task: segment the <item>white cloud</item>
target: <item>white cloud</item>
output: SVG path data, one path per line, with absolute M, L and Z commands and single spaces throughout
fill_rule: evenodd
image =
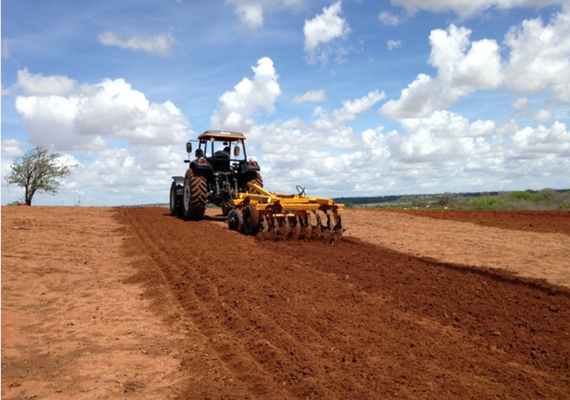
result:
M 392 13 L 387 11 L 384 11 L 380 13 L 378 17 L 382 24 L 390 26 L 395 26 L 399 25 L 401 21 L 400 17 Z
M 552 155 L 558 157 L 564 158 L 568 161 L 570 157 L 570 133 L 567 129 L 565 124 L 558 122 L 554 122 L 552 126 L 548 128 L 542 125 L 536 128 L 527 127 L 518 131 L 512 135 L 511 140 L 512 146 L 508 151 L 508 156 L 512 158 L 531 159 L 544 159 L 545 155 Z
M 461 18 L 466 18 L 492 8 L 505 9 L 509 9 L 517 7 L 544 7 L 555 4 L 565 4 L 565 0 L 391 0 L 391 4 L 404 7 L 408 12 L 413 14 L 419 10 L 425 10 L 437 12 L 451 11 L 457 13 Z
M 495 133 L 495 122 L 488 120 L 477 120 L 471 123 L 468 119 L 458 114 L 448 111 L 436 111 L 424 118 L 414 118 L 402 119 L 400 122 L 403 128 L 408 132 L 421 133 L 425 133 L 435 138 L 453 138 L 476 137 L 482 137 L 489 136 Z
M 111 31 L 106 31 L 101 33 L 98 37 L 99 42 L 106 46 L 113 46 L 135 50 L 141 50 L 152 54 L 156 54 L 165 57 L 171 54 L 173 45 L 175 41 L 173 35 L 164 33 L 153 36 L 147 36 L 137 35 L 120 37 L 115 33 Z
M 538 113 L 533 116 L 533 120 L 537 122 L 544 123 L 551 121 L 554 117 L 552 111 L 543 109 L 540 109 Z
M 369 93 L 364 97 L 350 101 L 342 101 L 343 106 L 341 109 L 335 110 L 332 113 L 335 123 L 343 123 L 347 121 L 354 120 L 358 114 L 369 110 L 379 101 L 385 98 L 385 92 L 374 91 Z
M 543 90 L 552 88 L 556 91 L 555 98 L 563 101 L 568 95 L 567 91 L 570 84 L 570 9 L 553 16 L 549 24 L 545 26 L 540 18 L 523 21 L 520 26 L 511 27 L 505 38 L 505 43 L 511 50 L 505 73 L 506 86 L 517 93 L 536 93 Z
M 132 89 L 130 85 L 122 79 L 113 80 L 105 79 L 100 84 L 75 86 L 75 91 L 66 95 L 51 95 L 17 96 L 16 101 L 16 109 L 22 116 L 22 124 L 28 131 L 32 145 L 42 145 L 56 151 L 71 151 L 101 150 L 107 148 L 107 137 L 127 140 L 131 145 L 161 145 L 181 142 L 187 138 L 190 123 L 173 104 L 168 101 L 162 104 L 150 103 L 143 93 Z M 44 88 L 41 81 L 36 87 Z M 49 83 L 51 77 L 45 77 Z
M 220 107 L 211 117 L 211 126 L 215 129 L 226 129 L 247 132 L 254 123 L 252 119 L 254 112 L 260 108 L 264 109 L 268 113 L 272 113 L 275 109 L 274 104 L 277 98 L 281 93 L 276 72 L 272 61 L 269 57 L 265 57 L 258 60 L 258 67 L 252 67 L 254 74 L 253 80 L 245 78 L 235 86 L 233 91 L 227 91 L 220 98 Z
M 437 68 L 438 74 L 436 79 L 422 73 L 406 89 L 402 90 L 400 99 L 387 102 L 381 109 L 381 113 L 388 118 L 420 117 L 432 111 L 445 108 L 452 104 L 460 98 L 468 95 L 478 90 L 488 90 L 495 89 L 501 86 L 503 79 L 499 49 L 497 43 L 493 40 L 484 39 L 473 42 L 468 41 L 472 31 L 463 27 L 457 27 L 453 24 L 445 31 L 437 29 L 432 31 L 430 35 L 430 41 L 432 48 L 429 60 L 430 64 Z
M 325 90 L 320 90 L 316 91 L 312 90 L 313 91 L 309 91 L 302 95 L 297 95 L 292 101 L 292 103 L 317 102 L 318 102 L 326 100 Z
M 77 89 L 77 83 L 76 81 L 65 76 L 51 76 L 45 77 L 41 74 L 30 74 L 26 68 L 18 71 L 18 79 L 16 85 L 11 89 L 21 89 L 25 94 L 34 95 L 66 95 Z
M 135 147 L 131 149 L 121 148 L 109 148 L 93 153 L 89 153 L 80 160 L 71 154 L 62 154 L 61 159 L 68 163 L 77 164 L 61 189 L 56 199 L 45 196 L 39 196 L 33 200 L 38 204 L 62 204 L 69 205 L 79 203 L 83 206 L 100 205 L 144 204 L 160 202 L 167 202 L 167 196 L 170 179 L 173 174 L 182 174 L 186 167 L 182 161 L 187 157 L 182 144 L 148 147 Z
M 234 5 L 234 9 L 236 13 L 245 25 L 251 28 L 258 28 L 263 26 L 263 10 L 262 6 L 258 3 L 243 3 Z
M 288 8 L 298 8 L 303 2 L 303 0 L 226 0 L 226 2 L 232 6 L 236 14 L 240 19 L 243 24 L 249 28 L 254 29 L 261 28 L 264 24 L 264 12 L 267 10 L 281 7 Z
M 0 185 L 2 188 L 2 198 L 9 200 L 4 202 L 7 203 L 21 199 L 23 196 L 16 186 L 8 186 L 5 178 L 9 176 L 11 172 L 11 165 L 18 160 L 15 159 L 22 156 L 26 153 L 22 148 L 26 145 L 25 144 L 15 139 L 9 139 L 1 141 L 1 155 L 0 159 L 1 163 L 1 174 Z
M 344 18 L 340 16 L 342 9 L 342 2 L 338 1 L 330 6 L 323 8 L 323 13 L 316 15 L 314 19 L 310 20 L 305 20 L 303 31 L 305 36 L 305 41 L 304 48 L 308 55 L 309 62 L 313 63 L 317 60 L 324 64 L 328 61 L 329 55 L 336 50 L 330 45 L 334 40 L 340 38 L 344 38 L 351 32 L 348 24 Z
M 390 51 L 398 48 L 401 47 L 402 43 L 401 41 L 400 41 L 391 40 L 387 41 L 387 47 Z
M 517 110 L 517 115 L 526 115 L 530 114 L 531 108 L 530 102 L 528 98 L 526 97 L 521 97 L 511 102 L 511 106 Z
M 502 123 L 497 127 L 496 133 L 500 135 L 506 135 L 511 134 L 519 130 L 520 129 L 520 125 L 513 119 L 510 120 Z
M 429 76 L 421 73 L 407 88 L 401 91 L 401 95 L 399 100 L 391 100 L 387 102 L 381 107 L 380 112 L 385 116 L 389 118 L 396 119 L 410 117 L 415 117 L 425 115 L 434 110 L 446 107 L 437 96 L 440 89 L 440 84 Z
M 568 84 L 564 84 L 556 85 L 552 87 L 552 96 L 550 101 L 556 104 L 566 104 L 570 103 L 570 83 Z
M 513 119 L 498 126 L 491 120 L 469 120 L 463 116 L 449 111 L 434 111 L 421 118 L 408 118 L 400 121 L 402 130 L 385 132 L 383 127 L 367 129 L 357 134 L 345 123 L 358 117 L 359 113 L 370 109 L 381 94 L 372 92 L 362 98 L 343 102 L 343 106 L 330 112 L 320 107 L 315 108 L 312 121 L 306 122 L 297 118 L 280 125 L 254 126 L 249 136 L 251 145 L 263 154 L 260 161 L 266 186 L 272 190 L 294 193 L 295 185 L 306 186 L 310 195 L 372 195 L 380 193 L 424 192 L 474 190 L 489 190 L 489 183 L 499 190 L 504 187 L 508 190 L 518 187 L 541 187 L 561 184 L 545 178 L 546 170 L 562 176 L 564 169 L 570 167 L 570 135 L 563 124 L 554 123 L 552 127 L 522 128 Z
M 1 148 L 1 152 L 2 158 L 10 158 L 23 156 L 25 152 L 21 148 L 25 144 L 15 139 L 7 139 L 2 141 Z

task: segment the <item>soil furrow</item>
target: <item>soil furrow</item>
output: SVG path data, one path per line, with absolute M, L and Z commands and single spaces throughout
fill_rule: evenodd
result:
M 569 389 L 569 355 L 568 334 L 569 300 L 564 289 L 551 287 L 542 282 L 507 283 L 517 280 L 507 275 L 495 280 L 494 273 L 488 275 L 407 256 L 384 249 L 350 240 L 333 245 L 309 242 L 258 242 L 209 222 L 187 223 L 167 216 L 164 209 L 145 208 L 122 211 L 134 231 L 143 238 L 139 251 L 150 253 L 154 265 L 139 265 L 151 276 L 158 276 L 160 267 L 170 288 L 202 334 L 209 337 L 209 344 L 248 392 L 240 394 L 261 398 L 369 398 L 391 396 L 406 398 L 428 397 L 455 398 L 469 392 L 473 398 L 489 398 L 498 394 L 506 398 L 564 397 Z

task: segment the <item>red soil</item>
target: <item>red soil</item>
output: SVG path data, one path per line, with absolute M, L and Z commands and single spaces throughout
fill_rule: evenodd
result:
M 393 212 L 403 213 L 409 215 L 454 221 L 467 222 L 490 227 L 496 227 L 502 229 L 521 230 L 531 232 L 554 233 L 559 233 L 570 235 L 570 211 L 511 211 L 507 212 L 499 211 L 466 211 L 444 210 L 394 210 Z
M 148 378 L 154 376 L 152 366 L 141 365 L 145 375 L 105 391 L 110 398 L 134 396 L 148 398 L 175 396 L 182 399 L 272 399 L 303 398 L 338 399 L 405 398 L 473 399 L 506 398 L 526 399 L 570 397 L 570 289 L 498 269 L 452 263 L 378 245 L 379 236 L 371 237 L 373 226 L 363 225 L 360 213 L 346 212 L 347 222 L 354 235 L 332 245 L 315 242 L 258 241 L 228 230 L 223 224 L 212 219 L 194 223 L 170 217 L 164 208 L 118 209 L 117 216 L 123 227 L 108 237 L 123 239 L 122 260 L 129 260 L 137 273 L 100 288 L 91 287 L 89 295 L 112 299 L 118 289 L 142 287 L 154 313 L 168 324 L 163 329 L 175 335 L 169 344 L 156 335 L 156 355 L 175 356 L 180 369 L 164 377 L 167 388 Z M 23 352 L 28 366 L 49 359 L 49 354 L 33 354 L 11 337 L 2 336 L 2 345 L 13 349 L 9 357 L 3 356 L 2 393 L 10 398 L 34 394 L 47 398 L 99 398 L 102 392 L 73 389 L 82 382 L 78 360 L 65 361 L 75 368 L 59 377 L 47 369 L 17 377 L 14 351 Z M 5 291 L 17 280 L 16 243 L 4 240 L 5 223 L 3 214 L 2 328 L 29 334 L 29 325 L 18 323 L 14 313 L 30 314 L 31 299 L 19 303 L 13 295 L 5 311 Z M 77 357 L 87 359 L 83 352 L 112 351 L 93 344 L 86 331 L 85 347 Z M 63 393 L 48 389 L 50 384 L 60 384 L 65 377 L 69 384 Z M 31 244 L 42 230 L 23 231 Z M 125 306 L 123 318 L 130 319 L 137 311 Z M 461 229 L 474 229 L 474 236 L 482 232 L 471 224 L 461 224 Z M 510 224 L 499 213 L 492 223 Z M 47 327 L 47 320 L 39 320 L 34 332 Z M 422 227 L 433 220 L 414 216 Z M 112 274 L 111 264 L 98 265 Z M 32 378 L 39 389 L 33 393 Z M 142 302 L 140 308 L 146 311 L 149 305 Z M 546 233 L 532 233 L 537 239 Z M 164 368 L 157 364 L 154 374 Z M 118 265 L 117 272 L 129 269 Z M 110 249 L 98 248 L 103 255 Z M 90 220 L 79 218 L 84 225 Z M 420 238 L 410 238 L 408 244 Z

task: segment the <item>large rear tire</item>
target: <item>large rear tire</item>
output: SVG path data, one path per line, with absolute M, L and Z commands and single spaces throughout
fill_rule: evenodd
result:
M 170 215 L 173 216 L 181 216 L 182 212 L 182 200 L 183 196 L 179 195 L 176 194 L 176 191 L 177 187 L 176 182 L 172 182 L 171 188 L 170 191 Z
M 188 169 L 185 176 L 183 192 L 182 207 L 182 215 L 185 220 L 190 221 L 197 221 L 203 219 L 205 212 L 207 200 L 207 181 L 206 177 L 203 173 L 189 169 Z
M 249 183 L 252 183 L 257 185 L 261 187 L 263 187 L 263 180 L 260 173 L 258 172 L 249 172 L 247 176 L 246 191 L 250 190 L 249 189 Z M 253 193 L 258 193 L 254 189 Z

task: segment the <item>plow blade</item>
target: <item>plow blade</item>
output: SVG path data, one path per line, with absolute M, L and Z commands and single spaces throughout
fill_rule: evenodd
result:
M 286 194 L 271 192 L 251 182 L 248 193 L 240 193 L 236 199 L 231 201 L 236 211 L 235 215 L 239 214 L 242 219 L 243 233 L 256 235 L 260 238 L 276 240 L 282 239 L 315 240 L 333 241 L 341 238 L 345 229 L 339 210 L 344 210 L 344 205 L 335 203 L 333 199 L 306 196 L 304 190 L 299 190 L 299 194 Z M 239 230 L 240 223 L 229 224 L 230 229 Z

